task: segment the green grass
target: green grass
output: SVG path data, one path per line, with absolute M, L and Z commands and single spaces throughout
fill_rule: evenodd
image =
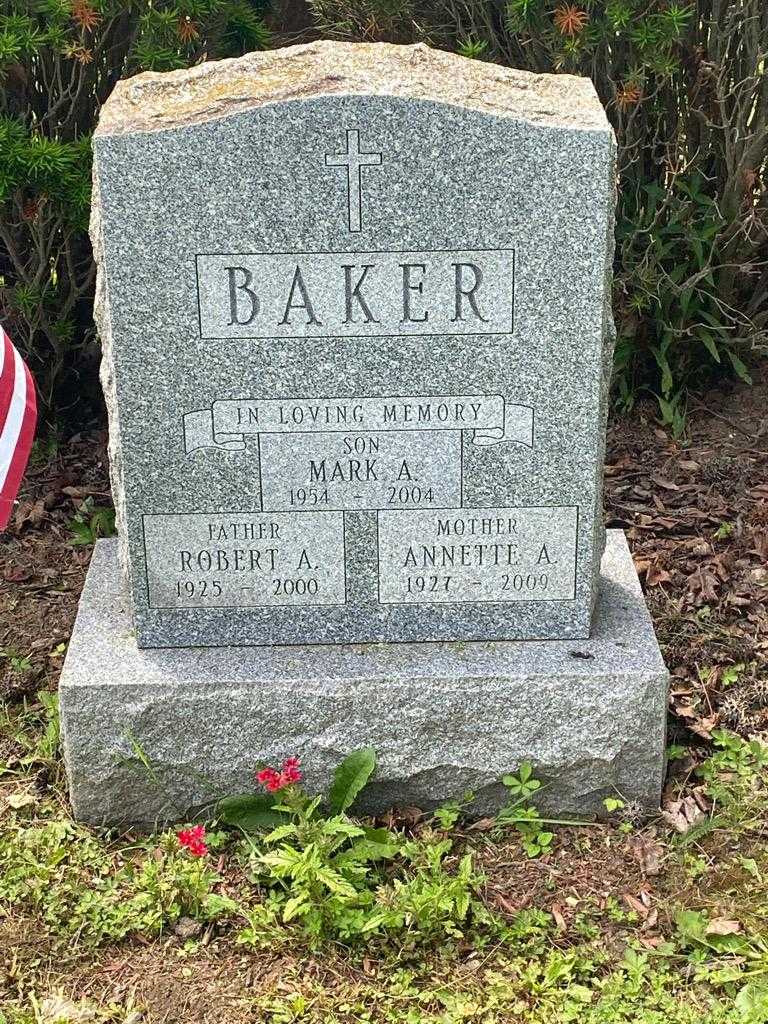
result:
M 131 1013 L 144 1012 L 142 1020 L 237 1021 L 410 1024 L 567 1024 L 758 1024 L 768 1021 L 768 863 L 766 802 L 768 757 L 765 747 L 717 732 L 713 751 L 679 783 L 681 798 L 695 792 L 707 812 L 683 835 L 658 822 L 641 828 L 624 818 L 616 801 L 614 823 L 581 829 L 547 826 L 554 838 L 536 852 L 517 818 L 473 831 L 462 823 L 459 805 L 444 809 L 416 831 L 359 829 L 342 815 L 247 838 L 238 831 L 208 830 L 208 856 L 196 858 L 179 848 L 174 830 L 142 836 L 88 829 L 69 820 L 58 757 L 55 703 L 47 696 L 44 703 L 7 709 L 0 718 L 0 750 L 9 751 L 0 776 L 0 1024 L 131 1022 Z M 663 873 L 641 881 L 630 846 L 640 840 L 656 844 Z M 122 995 L 99 994 L 111 963 L 121 963 Z M 526 770 L 509 779 L 510 796 L 535 796 L 535 787 Z M 155 969 L 166 980 L 161 999 L 150 984 Z M 300 893 L 313 912 L 287 912 Z M 387 855 L 367 857 L 375 840 Z M 598 881 L 587 893 L 584 874 Z

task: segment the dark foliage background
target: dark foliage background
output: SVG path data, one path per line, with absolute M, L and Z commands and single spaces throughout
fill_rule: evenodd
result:
M 619 142 L 620 187 L 614 303 L 618 332 L 615 382 L 618 402 L 628 410 L 643 393 L 655 395 L 663 419 L 678 433 L 683 429 L 687 394 L 707 377 L 724 373 L 747 378 L 754 355 L 768 348 L 768 9 L 765 0 L 361 0 L 275 0 L 270 9 L 252 0 L 0 0 L 0 313 L 30 361 L 50 417 L 81 413 L 83 400 L 95 395 L 96 346 L 91 317 L 93 266 L 86 232 L 90 197 L 90 138 L 100 105 L 119 77 L 144 69 L 165 70 L 209 59 L 318 36 L 352 40 L 421 41 L 477 59 L 494 61 L 535 71 L 590 75 L 607 110 Z

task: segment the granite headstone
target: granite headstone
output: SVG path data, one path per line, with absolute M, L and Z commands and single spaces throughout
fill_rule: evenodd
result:
M 616 791 L 646 809 L 658 803 L 662 775 L 667 677 L 625 540 L 603 530 L 601 488 L 612 325 L 609 306 L 614 194 L 613 133 L 588 79 L 527 74 L 418 47 L 317 43 L 120 83 L 105 106 L 95 140 L 93 238 L 98 267 L 97 301 L 119 538 L 96 547 L 60 686 L 65 753 L 75 814 L 91 822 L 174 819 L 221 795 L 252 789 L 254 765 L 299 755 L 311 789 L 327 787 L 335 765 L 354 747 L 374 745 L 380 765 L 365 800 L 372 811 L 399 801 L 427 806 L 474 788 L 482 814 L 505 799 L 499 777 L 530 759 L 546 783 L 542 805 L 554 810 L 600 811 L 602 796 Z
M 165 646 L 585 638 L 589 632 L 602 553 L 601 482 L 611 324 L 608 308 L 614 198 L 614 137 L 590 81 L 568 76 L 534 76 L 417 47 L 312 44 L 163 75 L 142 75 L 119 84 L 105 108 L 95 137 L 96 200 L 93 233 L 103 292 L 100 313 L 114 462 L 114 487 L 139 646 Z

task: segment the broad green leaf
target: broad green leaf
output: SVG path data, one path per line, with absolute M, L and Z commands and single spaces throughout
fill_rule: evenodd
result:
M 703 309 L 698 314 L 704 319 L 720 334 L 724 337 L 727 337 L 727 330 L 719 319 L 707 310 Z
M 734 370 L 741 379 L 750 384 L 752 383 L 752 379 L 746 366 L 743 362 L 732 350 L 728 349 L 727 352 L 728 355 Z
M 285 823 L 285 815 L 274 809 L 274 798 L 265 795 L 249 794 L 240 794 L 221 799 L 216 806 L 216 815 L 223 823 L 240 828 L 246 832 L 256 832 Z
M 317 879 L 325 885 L 328 890 L 338 895 L 348 898 L 354 898 L 357 894 L 355 888 L 338 873 L 329 868 L 322 868 L 316 872 Z
M 704 267 L 705 261 L 703 247 L 700 240 L 695 237 L 691 237 L 690 243 L 696 255 L 698 268 Z
M 740 989 L 735 998 L 734 1006 L 744 1018 L 749 1018 L 751 1014 L 753 1019 L 759 1019 L 756 1014 L 768 1014 L 768 984 L 763 980 L 749 982 Z
M 348 809 L 365 786 L 375 769 L 376 765 L 376 756 L 373 747 L 366 747 L 353 752 L 344 759 L 335 772 L 334 780 L 329 795 L 329 804 L 333 813 L 340 814 Z
M 362 928 L 362 932 L 366 933 L 379 927 L 387 921 L 387 913 L 381 912 L 374 915 L 366 921 Z
M 289 899 L 285 905 L 283 915 L 283 922 L 289 923 L 293 918 L 306 912 L 308 908 L 308 894 L 303 892 L 298 895 Z
M 264 837 L 264 842 L 267 843 L 275 842 L 290 835 L 295 835 L 297 831 L 296 825 L 289 823 L 280 825 Z
M 365 835 L 365 830 L 361 827 L 339 817 L 335 818 L 327 819 L 324 825 L 324 832 L 328 835 L 340 835 L 344 837 L 351 838 L 359 837 Z
M 202 904 L 206 914 L 212 916 L 229 912 L 239 912 L 240 906 L 235 900 L 228 896 L 214 893 L 209 893 L 203 899 Z
M 652 346 L 651 350 L 662 373 L 661 384 L 662 393 L 667 397 L 672 390 L 673 386 L 673 378 L 671 369 L 662 349 Z
M 388 845 L 395 839 L 388 829 L 384 827 L 375 828 L 371 827 L 364 827 L 363 831 L 366 841 L 375 844 Z
M 720 354 L 714 339 L 712 337 L 707 331 L 703 330 L 700 333 L 701 340 L 716 362 L 720 363 Z
M 295 868 L 297 864 L 301 861 L 302 855 L 297 851 L 284 845 L 279 852 L 275 852 L 264 854 L 259 857 L 259 861 L 267 866 L 277 870 L 285 869 L 286 870 Z

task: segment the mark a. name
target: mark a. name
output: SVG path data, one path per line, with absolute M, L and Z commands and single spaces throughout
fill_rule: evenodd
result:
M 400 262 L 395 267 L 373 263 L 340 263 L 336 268 L 336 281 L 329 281 L 325 275 L 320 283 L 310 266 L 297 261 L 287 268 L 276 294 L 273 288 L 268 301 L 259 286 L 259 277 L 253 268 L 235 264 L 223 267 L 228 301 L 228 327 L 272 324 L 281 327 L 323 327 L 333 325 L 382 325 L 386 319 L 388 329 L 398 324 L 427 324 L 435 317 L 455 323 L 470 322 L 489 323 L 483 292 L 485 277 L 481 264 L 470 261 L 457 261 L 431 268 L 427 262 Z M 376 295 L 398 295 L 393 324 L 392 301 L 388 300 L 386 314 Z

